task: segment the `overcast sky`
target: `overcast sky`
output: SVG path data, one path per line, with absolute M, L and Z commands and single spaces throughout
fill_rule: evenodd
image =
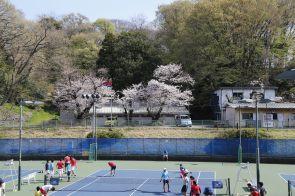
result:
M 48 14 L 54 16 L 59 16 L 71 13 L 80 13 L 88 17 L 91 21 L 95 21 L 97 18 L 118 19 L 129 20 L 133 17 L 140 15 L 146 16 L 147 21 L 151 22 L 155 17 L 155 13 L 159 5 L 164 4 L 168 4 L 174 1 L 172 0 L 9 0 L 18 9 L 22 11 L 27 19 L 35 19 L 41 15 Z

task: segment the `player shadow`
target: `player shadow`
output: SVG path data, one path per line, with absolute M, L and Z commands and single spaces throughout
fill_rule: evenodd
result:
M 79 192 L 83 193 L 86 192 L 84 193 L 89 192 L 89 193 L 92 192 L 100 192 L 105 193 L 103 192 L 110 193 L 116 193 L 125 192 L 129 192 L 134 191 L 134 189 L 122 190 L 72 190 L 64 189 L 62 190 L 56 190 L 56 192 Z
M 180 193 L 169 192 L 155 191 L 151 191 L 141 190 L 137 190 L 137 192 L 140 192 L 144 194 L 148 194 L 159 195 L 168 195 L 166 194 L 171 195 L 183 195 Z

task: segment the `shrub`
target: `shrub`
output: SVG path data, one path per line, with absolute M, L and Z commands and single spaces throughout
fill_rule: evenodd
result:
M 235 129 L 229 129 L 221 133 L 221 137 L 224 138 L 239 138 L 239 130 Z M 241 130 L 242 134 L 242 138 L 256 138 L 256 130 L 254 129 L 243 129 Z M 262 129 L 260 129 L 259 132 L 259 137 L 260 139 L 271 138 L 271 136 L 266 130 Z
M 124 134 L 122 132 L 115 130 L 117 131 L 113 130 L 106 130 L 108 131 L 102 130 L 104 131 L 98 131 L 97 134 L 97 138 L 124 138 Z M 92 138 L 93 136 L 92 132 L 87 134 L 87 138 Z

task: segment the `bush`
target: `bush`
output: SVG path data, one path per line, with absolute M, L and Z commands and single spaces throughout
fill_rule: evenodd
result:
M 221 137 L 224 138 L 239 138 L 239 130 L 235 129 L 229 129 L 221 133 Z M 256 130 L 254 129 L 243 129 L 241 130 L 242 134 L 242 138 L 256 138 Z M 259 137 L 260 139 L 271 138 L 271 136 L 266 130 L 262 129 L 260 129 L 259 132 Z
M 97 134 L 97 138 L 124 138 L 124 134 L 122 132 L 115 130 L 117 131 L 113 130 L 107 130 L 109 131 L 102 130 L 104 131 L 98 131 Z M 93 138 L 93 136 L 92 132 L 87 134 L 87 138 Z

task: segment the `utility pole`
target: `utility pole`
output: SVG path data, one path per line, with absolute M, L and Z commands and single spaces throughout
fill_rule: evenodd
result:
M 22 190 L 21 189 L 21 166 L 22 150 L 22 137 L 23 121 L 23 100 L 21 100 L 20 103 L 20 121 L 19 138 L 19 157 L 18 174 L 18 191 Z

